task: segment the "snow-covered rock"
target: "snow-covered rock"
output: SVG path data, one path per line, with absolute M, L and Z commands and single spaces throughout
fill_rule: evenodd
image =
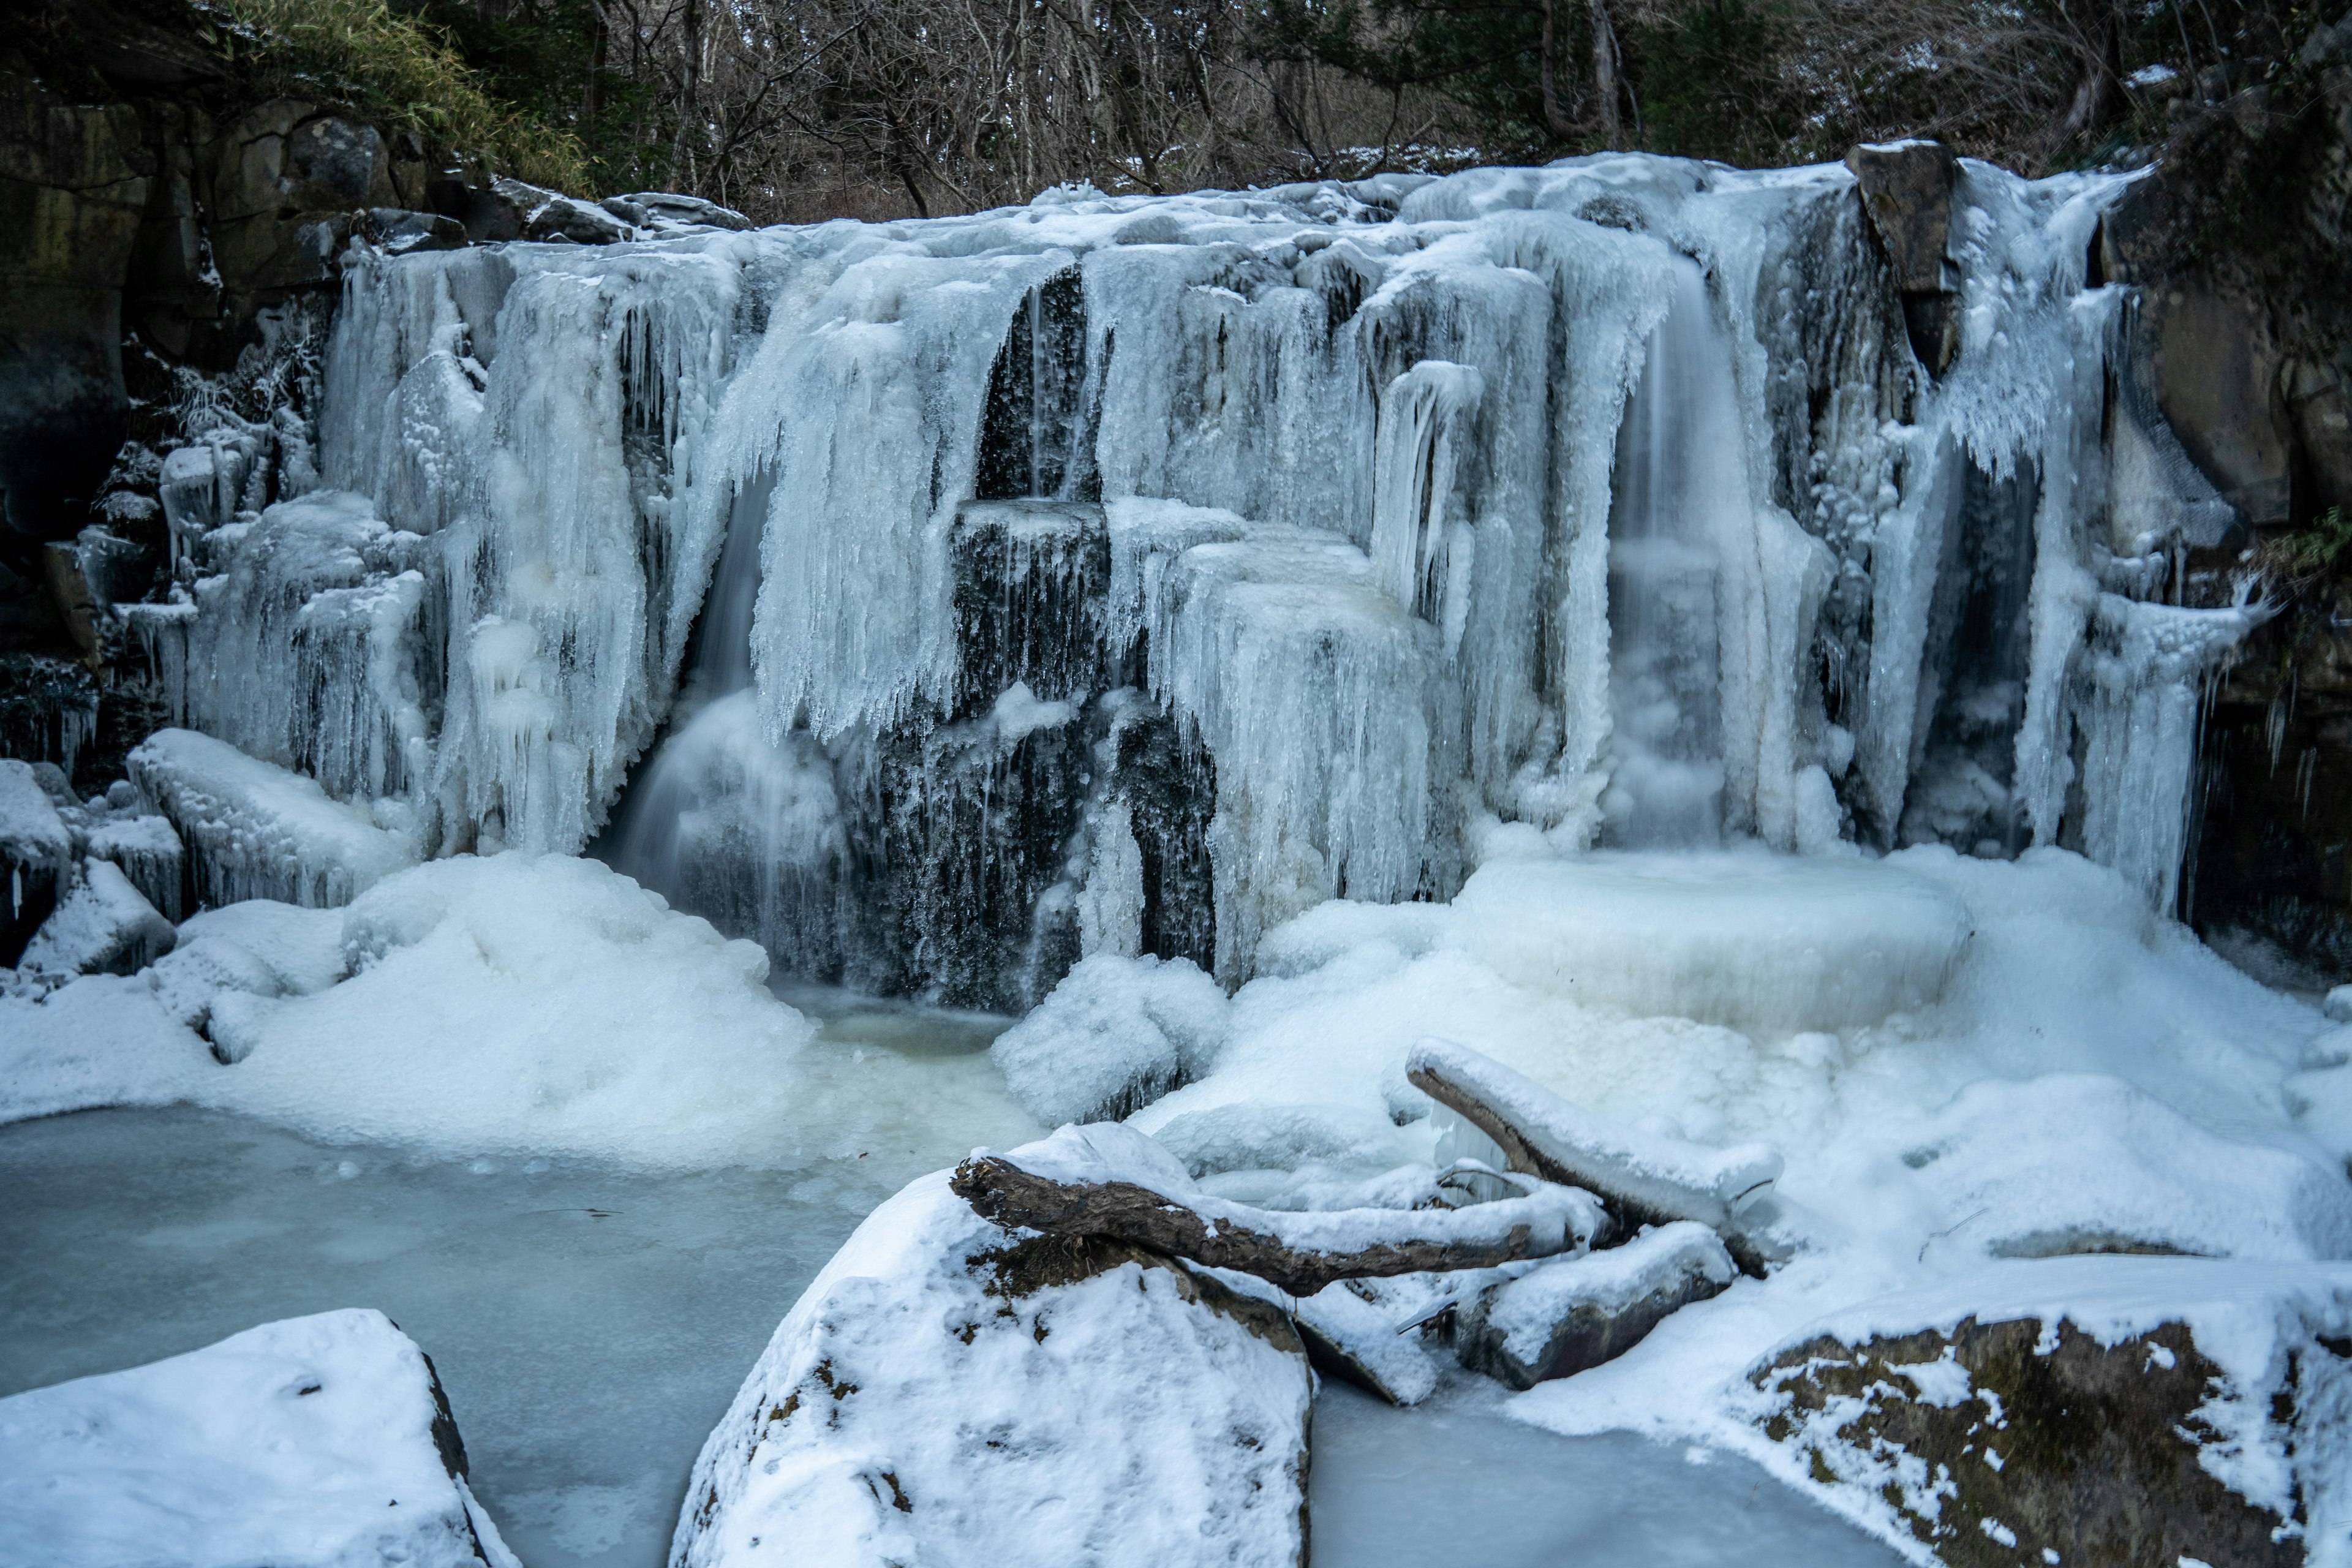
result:
M 239 1060 L 254 1043 L 248 1033 L 236 1028 L 254 1009 L 236 996 L 262 999 L 316 994 L 343 978 L 346 967 L 342 946 L 343 917 L 340 910 L 308 909 L 268 900 L 249 900 L 197 914 L 180 926 L 174 949 L 153 966 L 148 979 L 164 1007 L 184 1026 L 211 1038 L 216 1058 Z
M 186 730 L 166 729 L 149 736 L 127 759 L 138 787 L 173 820 L 194 858 L 194 879 L 198 900 L 216 905 L 261 897 L 318 908 L 343 904 L 377 881 L 417 858 L 407 835 L 378 826 L 367 809 L 331 799 L 316 781 L 247 755 L 224 741 Z
M 1462 1315 L 1455 1330 L 1456 1352 L 1465 1364 L 1521 1390 L 1601 1364 L 1626 1352 L 1677 1309 L 1721 1292 L 1738 1275 L 1733 1260 L 1714 1231 L 1694 1221 L 1680 1221 L 1643 1232 L 1623 1245 L 1580 1258 L 1548 1260 L 1529 1271 L 1487 1288 Z
M 1784 1472 L 1824 1491 L 1827 1502 L 1955 1565 L 2082 1563 L 2339 1565 L 2352 1553 L 2352 1268 L 2143 1258 L 2078 1258 L 2000 1264 L 1945 1285 L 1851 1307 L 1763 1358 L 1749 1377 L 1767 1400 L 1757 1418 L 1785 1452 Z
M 130 1370 L 77 1380 L 0 1400 L 0 1539 L 9 1558 L 50 1568 L 119 1568 L 127 1563 L 170 1563 L 179 1568 L 520 1568 L 467 1486 L 465 1448 L 426 1357 L 379 1311 L 348 1310 L 267 1324 L 194 1352 Z
M 1047 1125 L 1118 1119 L 1180 1086 L 1203 1070 L 1224 1035 L 1227 998 L 1216 981 L 1189 961 L 1095 953 L 1082 960 L 1039 1006 L 997 1038 L 991 1053 L 1015 1097 Z
M 85 860 L 78 882 L 58 903 L 25 949 L 19 960 L 20 970 L 58 977 L 92 973 L 133 974 L 171 951 L 176 934 L 170 921 L 163 918 L 116 865 L 107 859 Z
M 1003 1563 L 1297 1565 L 1304 1561 L 1309 1373 L 1302 1348 L 1281 1311 L 1163 1258 L 1117 1244 L 1057 1242 L 998 1230 L 954 1196 L 944 1172 L 917 1181 L 874 1213 L 814 1282 L 782 1325 L 697 1461 L 671 1553 L 675 1568 L 838 1568 L 917 1562 L 942 1568 L 993 1568 Z
M 5 924 L 0 924 L 0 962 L 14 963 L 24 946 L 48 914 L 64 885 L 73 856 L 71 838 L 56 805 L 27 762 L 0 758 L 0 875 L 6 878 Z

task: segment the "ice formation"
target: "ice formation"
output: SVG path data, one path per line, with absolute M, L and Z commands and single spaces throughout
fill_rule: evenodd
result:
M 176 603 L 131 609 L 188 723 L 364 805 L 427 857 L 478 847 L 578 852 L 602 830 L 616 863 L 808 977 L 1014 1011 L 1032 1005 L 1086 952 L 1192 959 L 1231 988 L 1255 973 L 1264 934 L 1320 901 L 1451 898 L 1497 840 L 1675 849 L 1748 840 L 1808 854 L 1937 841 L 1987 857 L 2063 842 L 2121 870 L 2164 909 L 2179 879 L 2200 684 L 2249 624 L 2249 612 L 2182 607 L 2169 561 L 2226 522 L 2115 351 L 2129 291 L 2086 274 L 2088 242 L 2121 180 L 2084 174 L 2031 183 L 1963 162 L 1946 267 L 1957 356 L 1930 367 L 1915 353 L 1894 274 L 1842 166 L 1753 174 L 1648 156 L 1605 156 L 1532 168 L 1153 199 L 1066 191 L 968 218 L 746 232 L 675 229 L 602 247 L 521 245 L 359 259 L 328 353 L 316 479 L 256 516 L 253 454 L 226 436 L 173 454 L 163 488 L 184 585 Z

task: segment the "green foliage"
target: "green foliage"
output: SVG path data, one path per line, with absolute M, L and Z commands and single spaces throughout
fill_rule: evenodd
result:
M 2318 516 L 2290 538 L 2286 546 L 2293 563 L 2304 573 L 2315 574 L 2334 571 L 2352 546 L 2352 520 L 2339 505 Z
M 216 19 L 210 39 L 264 90 L 334 100 L 537 183 L 578 187 L 585 172 L 580 147 L 572 133 L 535 120 L 487 92 L 481 79 L 445 38 L 429 27 L 393 11 L 384 0 L 205 0 L 203 8 Z
M 466 0 L 426 0 L 415 12 L 446 37 L 488 93 L 534 124 L 563 128 L 579 145 L 586 187 L 603 191 L 632 191 L 657 187 L 667 181 L 676 117 L 650 80 L 629 73 L 627 58 L 616 58 L 592 0 L 523 0 L 500 16 Z
M 1640 142 L 1645 149 L 1748 165 L 1774 163 L 1832 150 L 1804 145 L 1801 106 L 1783 80 L 1783 66 L 1796 41 L 1790 7 L 1782 0 L 1723 0 L 1668 13 L 1631 31 L 1629 56 L 1639 76 Z

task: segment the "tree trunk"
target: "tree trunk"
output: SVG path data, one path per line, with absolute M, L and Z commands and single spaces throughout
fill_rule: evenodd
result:
M 1573 136 L 1576 128 L 1559 102 L 1557 87 L 1557 40 L 1556 10 L 1558 0 L 1544 0 L 1540 35 L 1539 78 L 1541 110 L 1546 127 L 1554 137 L 1566 141 Z
M 692 170 L 688 159 L 688 128 L 698 129 L 701 25 L 700 0 L 685 0 L 683 21 L 683 44 L 679 113 L 673 146 L 668 184 L 672 191 L 689 192 L 692 182 Z
M 1617 47 L 1605 0 L 1588 0 L 1591 33 L 1595 89 L 1600 111 L 1601 133 L 1606 145 L 1612 150 L 1622 150 L 1624 144 L 1620 110 Z

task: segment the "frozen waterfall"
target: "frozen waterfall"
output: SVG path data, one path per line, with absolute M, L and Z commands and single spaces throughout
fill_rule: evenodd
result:
M 302 773 L 426 857 L 506 846 L 576 852 L 596 837 L 622 868 L 814 980 L 1017 1011 L 1090 951 L 1192 958 L 1234 986 L 1255 972 L 1261 934 L 1324 900 L 1448 900 L 1484 858 L 1740 842 L 1822 855 L 1937 840 L 1982 857 L 2063 843 L 2116 867 L 2167 908 L 2179 878 L 2200 685 L 2245 629 L 2246 613 L 2165 603 L 2182 521 L 2208 503 L 2149 478 L 2147 413 L 2116 388 L 2123 289 L 2086 276 L 2086 254 L 2120 178 L 2076 174 L 2032 183 L 1963 163 L 1953 193 L 1946 363 L 1922 363 L 1895 273 L 1843 166 L 1757 173 L 1628 154 L 1521 168 L 1152 199 L 1069 189 L 971 217 L 365 258 L 350 270 L 325 375 L 320 494 L 247 514 L 204 492 L 172 518 L 184 591 L 136 617 L 184 721 Z

